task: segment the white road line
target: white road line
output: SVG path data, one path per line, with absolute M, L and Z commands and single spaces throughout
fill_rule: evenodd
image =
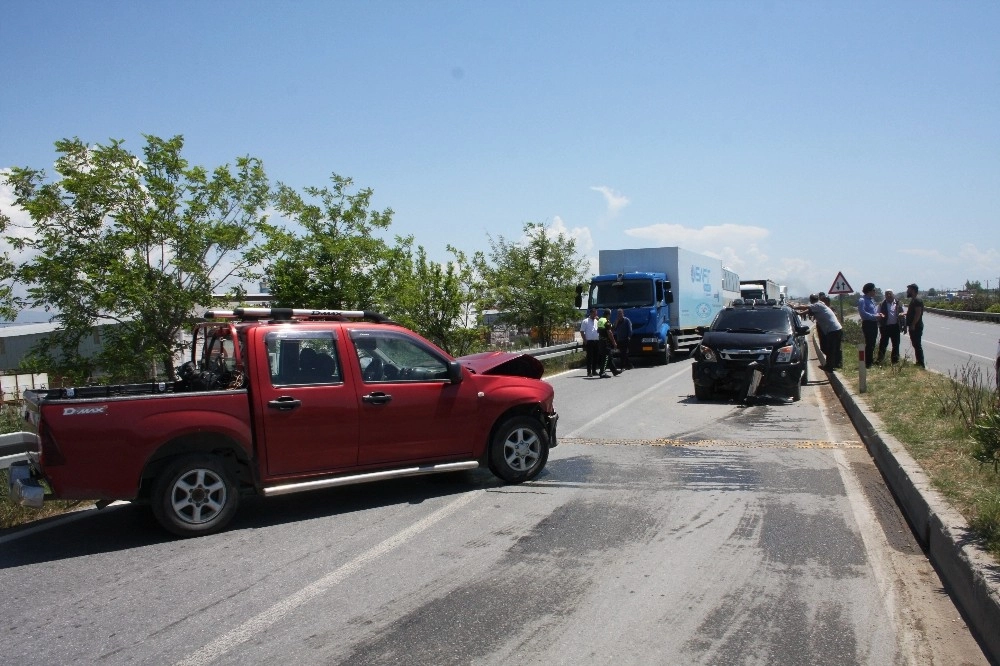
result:
M 684 374 L 691 374 L 690 366 L 670 376 L 629 399 L 606 411 L 596 418 L 592 420 L 576 430 L 566 435 L 560 435 L 560 438 L 574 438 L 579 436 L 597 424 L 604 421 L 633 403 L 656 391 L 665 384 Z
M 314 598 L 321 595 L 373 560 L 395 549 L 477 498 L 480 491 L 473 491 L 464 494 L 457 499 L 402 531 L 366 551 L 344 565 L 281 601 L 177 663 L 184 666 L 207 664 L 221 657 L 235 647 L 247 641 Z
M 923 343 L 932 345 L 946 349 L 963 354 L 980 358 L 990 361 L 994 361 L 994 358 L 973 353 L 962 350 L 937 343 L 929 341 L 924 338 Z
M 899 637 L 899 645 L 904 663 L 911 664 L 927 663 L 925 659 L 920 658 L 919 642 L 904 614 L 894 581 L 899 578 L 891 561 L 891 547 L 865 495 L 864 491 L 855 477 L 846 458 L 845 450 L 837 449 L 832 453 L 845 489 L 846 495 L 867 555 L 866 559 L 878 589 L 878 594 L 893 630 L 894 635 Z M 882 553 L 890 553 L 886 559 L 882 558 Z

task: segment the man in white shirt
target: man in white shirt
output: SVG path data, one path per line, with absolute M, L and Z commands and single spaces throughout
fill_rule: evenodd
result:
M 600 330 L 598 324 L 598 314 L 596 308 L 591 308 L 589 316 L 582 321 L 580 327 L 580 332 L 583 337 L 586 355 L 587 369 L 587 377 L 596 376 L 600 374 Z

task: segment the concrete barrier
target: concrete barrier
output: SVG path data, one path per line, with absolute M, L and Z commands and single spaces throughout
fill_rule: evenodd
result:
M 995 313 L 968 311 L 953 310 L 936 308 L 924 308 L 927 312 L 940 315 L 970 320 L 984 321 L 988 321 L 996 323 L 1000 323 L 1000 313 Z

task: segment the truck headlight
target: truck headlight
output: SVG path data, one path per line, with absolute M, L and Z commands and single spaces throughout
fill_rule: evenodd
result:
M 779 349 L 777 354 L 776 361 L 778 363 L 791 363 L 796 348 L 792 345 L 788 345 Z
M 703 345 L 699 346 L 699 351 L 703 361 L 708 362 L 717 362 L 718 358 L 714 350 L 710 347 Z

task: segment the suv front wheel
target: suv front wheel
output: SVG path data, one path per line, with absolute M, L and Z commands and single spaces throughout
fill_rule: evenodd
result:
M 547 462 L 549 446 L 548 436 L 542 424 L 534 418 L 523 416 L 507 418 L 496 430 L 489 448 L 489 467 L 494 474 L 507 483 L 520 483 L 531 479 L 538 475 Z

